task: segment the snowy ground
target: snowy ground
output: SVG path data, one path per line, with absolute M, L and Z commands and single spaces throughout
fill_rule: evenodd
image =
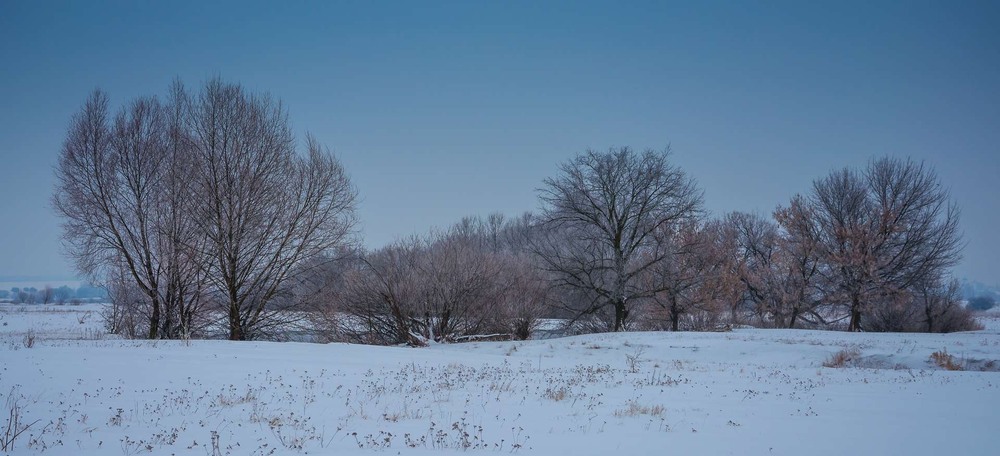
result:
M 12 454 L 232 455 L 380 453 L 384 454 L 495 453 L 532 454 L 734 454 L 738 455 L 865 454 L 1000 454 L 1000 372 L 1000 317 L 986 317 L 984 331 L 946 335 L 866 334 L 784 330 L 738 330 L 727 333 L 643 333 L 605 334 L 535 341 L 438 345 L 423 349 L 374 347 L 339 344 L 120 341 L 101 335 L 99 306 L 0 306 L 0 439 L 16 404 L 20 427 L 31 424 L 13 443 Z M 946 371 L 930 361 L 931 353 L 947 351 L 964 371 Z M 843 369 L 822 366 L 840 351 L 859 353 Z

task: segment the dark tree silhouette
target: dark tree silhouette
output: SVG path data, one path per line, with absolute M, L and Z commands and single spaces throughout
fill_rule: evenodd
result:
M 592 315 L 608 309 L 613 313 L 608 330 L 619 331 L 626 329 L 631 301 L 651 297 L 658 289 L 646 287 L 640 277 L 642 273 L 665 259 L 669 252 L 659 246 L 656 232 L 669 225 L 685 221 L 697 215 L 703 197 L 692 179 L 669 161 L 669 151 L 660 152 L 649 150 L 639 153 L 626 146 L 605 152 L 587 151 L 561 166 L 559 176 L 545 180 L 539 195 L 543 204 L 542 223 L 544 234 L 538 237 L 534 248 L 548 270 L 555 275 L 557 287 L 573 289 L 592 299 L 585 301 L 575 301 L 573 310 L 578 317 Z

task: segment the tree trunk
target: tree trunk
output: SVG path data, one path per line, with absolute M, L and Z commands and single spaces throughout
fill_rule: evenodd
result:
M 149 320 L 149 328 L 148 339 L 157 339 L 159 335 L 158 331 L 160 323 L 160 307 L 159 303 L 157 299 L 153 298 L 151 301 L 152 305 L 151 314 Z
M 234 341 L 240 341 L 245 340 L 245 335 L 239 322 L 230 320 L 230 331 L 229 340 Z
M 679 318 L 680 312 L 676 305 L 672 305 L 670 315 L 671 326 L 671 330 L 675 332 L 679 330 Z
M 246 336 L 240 317 L 239 307 L 235 304 L 235 300 L 230 306 L 229 313 L 229 340 L 238 341 L 246 340 Z
M 861 331 L 860 318 L 861 318 L 860 303 L 860 299 L 855 296 L 852 300 L 850 315 L 850 321 L 848 329 L 849 332 L 857 332 Z
M 613 331 L 616 332 L 624 331 L 624 324 L 628 314 L 625 304 L 624 300 L 617 300 L 613 303 L 615 310 L 615 320 L 614 324 Z
M 193 313 L 188 306 L 183 303 L 180 304 L 179 321 L 179 329 L 178 327 L 179 336 L 183 338 L 191 338 L 191 333 L 193 321 Z
M 450 310 L 445 310 L 442 314 L 439 320 L 437 332 L 440 342 L 446 342 L 448 335 L 447 331 L 449 327 L 450 314 Z
M 161 337 L 168 339 L 177 339 L 176 328 L 173 321 L 176 314 L 175 307 L 172 302 L 174 298 L 169 291 L 163 306 Z
M 787 328 L 789 329 L 793 329 L 795 328 L 795 324 L 798 316 L 799 311 L 798 308 L 793 308 Z

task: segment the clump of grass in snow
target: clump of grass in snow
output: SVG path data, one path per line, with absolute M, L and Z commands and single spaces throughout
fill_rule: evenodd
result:
M 666 408 L 661 405 L 645 406 L 634 400 L 630 400 L 624 409 L 615 410 L 613 414 L 617 417 L 633 417 L 641 415 L 647 415 L 655 417 L 661 417 L 664 413 Z
M 839 351 L 830 356 L 827 360 L 823 362 L 823 367 L 834 368 L 841 368 L 846 367 L 851 363 L 855 361 L 860 357 L 861 353 L 857 348 L 847 348 Z
M 551 400 L 556 401 L 562 401 L 567 397 L 568 391 L 564 386 L 559 388 L 547 388 L 544 393 L 545 397 Z
M 956 361 L 952 355 L 948 354 L 946 349 L 934 352 L 930 355 L 930 359 L 938 366 L 946 370 L 955 371 L 965 370 L 963 364 Z
M 23 335 L 22 343 L 25 348 L 33 348 L 35 344 L 36 334 L 34 330 L 30 330 Z

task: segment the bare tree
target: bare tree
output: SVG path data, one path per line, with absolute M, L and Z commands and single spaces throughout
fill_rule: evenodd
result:
M 503 275 L 502 263 L 494 260 L 493 255 L 486 248 L 478 248 L 475 238 L 466 237 L 461 224 L 451 233 L 435 237 L 424 249 L 417 267 L 422 282 L 418 314 L 422 316 L 414 321 L 428 340 L 440 341 L 451 340 L 463 336 L 478 335 L 484 331 L 489 332 L 488 325 L 499 302 L 501 288 L 497 278 Z
M 36 295 L 34 293 L 22 290 L 17 292 L 15 299 L 15 302 L 22 304 L 35 304 Z
M 202 325 L 198 320 L 205 314 L 208 299 L 206 286 L 209 272 L 209 259 L 204 255 L 207 237 L 197 222 L 194 214 L 197 198 L 194 178 L 200 165 L 195 154 L 193 139 L 190 130 L 190 118 L 191 100 L 183 85 L 176 80 L 169 89 L 169 102 L 165 105 L 164 115 L 166 126 L 166 147 L 164 151 L 164 172 L 160 186 L 156 217 L 156 223 L 158 227 L 157 248 L 163 258 L 160 274 L 165 285 L 163 331 L 169 337 L 190 337 L 199 330 Z
M 744 287 L 746 300 L 753 304 L 755 313 L 763 324 L 773 324 L 776 319 L 784 323 L 785 313 L 783 290 L 780 281 L 781 270 L 777 263 L 780 259 L 778 228 L 774 223 L 758 215 L 738 212 L 734 212 L 726 215 L 723 222 L 727 231 L 733 239 L 734 245 L 732 262 L 738 278 Z
M 827 323 L 824 317 L 818 310 L 823 304 L 820 273 L 822 268 L 819 231 L 811 208 L 801 196 L 796 195 L 791 201 L 788 207 L 780 207 L 773 213 L 780 229 L 777 241 L 779 255 L 776 268 L 780 270 L 779 276 L 781 295 L 780 301 L 786 310 L 788 328 L 794 328 L 796 324 L 800 320 L 813 325 L 823 325 Z
M 809 209 L 801 197 L 794 197 L 788 207 L 779 207 L 774 214 L 777 224 L 758 215 L 734 213 L 727 216 L 726 221 L 734 230 L 738 244 L 738 275 L 745 287 L 747 298 L 755 304 L 757 314 L 763 324 L 770 324 L 793 329 L 800 320 L 814 325 L 823 322 L 823 318 L 815 311 L 822 301 L 818 289 L 819 261 L 816 229 Z
M 604 152 L 589 150 L 561 166 L 559 177 L 546 179 L 539 195 L 544 207 L 542 217 L 545 233 L 536 240 L 534 248 L 548 270 L 554 273 L 557 287 L 574 290 L 591 298 L 572 310 L 580 317 L 595 314 L 609 308 L 614 313 L 608 329 L 620 332 L 626 328 L 630 306 L 638 300 L 649 298 L 659 290 L 648 287 L 639 279 L 642 273 L 665 259 L 668 251 L 656 247 L 657 238 L 654 233 L 672 224 L 680 223 L 696 215 L 703 199 L 692 179 L 668 161 L 669 151 L 657 152 L 649 149 L 639 154 L 626 146 Z
M 421 346 L 426 344 L 426 339 L 414 328 L 420 283 L 416 272 L 421 240 L 412 238 L 404 241 L 398 241 L 391 245 L 362 256 L 361 266 L 345 274 L 345 294 L 343 308 L 345 316 L 337 322 L 340 331 L 351 341 L 378 344 L 405 344 Z
M 42 304 L 48 304 L 54 301 L 55 291 L 51 286 L 46 285 L 38 292 L 39 298 Z
M 680 331 L 682 318 L 704 309 L 713 297 L 708 289 L 708 276 L 718 273 L 721 258 L 713 249 L 712 241 L 704 228 L 695 223 L 688 223 L 684 225 L 665 227 L 654 234 L 659 238 L 655 250 L 650 252 L 650 256 L 659 256 L 660 260 L 652 263 L 642 276 L 645 289 L 653 290 L 651 302 L 657 308 L 649 312 L 647 318 L 653 321 L 652 328 Z M 656 323 L 660 320 L 665 320 L 666 327 Z
M 865 319 L 866 329 L 876 331 L 911 332 L 949 332 L 982 329 L 969 310 L 963 307 L 959 298 L 959 286 L 956 280 L 947 281 L 940 277 L 934 277 L 894 296 L 892 300 L 871 309 Z
M 204 276 L 203 262 L 197 255 L 201 237 L 193 222 L 190 205 L 195 199 L 190 184 L 195 164 L 185 129 L 186 97 L 179 83 L 173 86 L 167 105 L 154 98 L 139 98 L 124 106 L 111 121 L 107 95 L 95 91 L 71 123 L 56 172 L 59 183 L 54 196 L 54 206 L 64 219 L 64 239 L 79 270 L 93 280 L 126 282 L 108 284 L 117 289 L 136 288 L 143 294 L 144 336 L 151 338 L 170 338 L 190 335 L 192 322 L 198 309 Z
M 212 263 L 211 286 L 224 298 L 230 340 L 249 340 L 260 336 L 282 324 L 291 314 L 268 304 L 288 291 L 284 286 L 301 262 L 347 243 L 355 221 L 354 212 L 356 193 L 340 163 L 312 137 L 306 138 L 306 157 L 295 154 L 294 141 L 284 108 L 268 96 L 248 94 L 239 86 L 215 79 L 206 84 L 192 108 L 192 140 L 199 162 L 196 191 L 199 202 L 196 219 L 207 236 L 206 252 Z
M 172 85 L 167 104 L 152 98 L 140 98 L 128 104 L 111 121 L 107 96 L 99 91 L 92 95 L 70 126 L 57 169 L 58 186 L 52 201 L 64 220 L 64 240 L 80 271 L 92 279 L 128 281 L 108 285 L 120 290 L 138 289 L 145 298 L 137 300 L 147 321 L 145 336 L 151 338 L 190 337 L 211 295 L 225 297 L 230 338 L 245 339 L 259 336 L 274 319 L 276 307 L 267 305 L 287 291 L 283 285 L 303 261 L 344 243 L 352 227 L 355 192 L 338 161 L 311 137 L 306 139 L 306 157 L 296 154 L 286 115 L 280 104 L 266 97 L 247 94 L 239 87 L 216 80 L 209 82 L 199 97 L 190 97 L 179 82 Z
M 741 258 L 739 236 L 734 227 L 723 219 L 709 221 L 702 230 L 707 241 L 699 255 L 706 257 L 703 261 L 708 267 L 704 279 L 705 283 L 701 288 L 706 303 L 703 308 L 707 311 L 702 313 L 708 320 L 702 323 L 702 327 L 717 326 L 720 322 L 711 319 L 713 313 L 728 312 L 725 316 L 729 324 L 741 324 L 748 310 L 748 302 L 744 285 L 741 281 Z
M 64 144 L 57 171 L 58 186 L 54 198 L 54 206 L 64 219 L 64 239 L 79 270 L 91 278 L 100 279 L 108 275 L 115 266 L 124 265 L 129 277 L 147 298 L 150 308 L 148 315 L 148 338 L 159 338 L 162 307 L 160 260 L 155 244 L 158 231 L 155 214 L 164 167 L 165 127 L 162 108 L 157 100 L 150 98 L 136 100 L 117 114 L 112 125 L 109 117 L 108 96 L 96 90 L 73 120 Z
M 529 255 L 516 253 L 507 241 L 509 229 L 519 230 L 518 223 L 505 221 L 498 215 L 485 219 L 466 217 L 446 231 L 410 238 L 362 255 L 361 266 L 345 276 L 345 293 L 340 298 L 343 315 L 337 324 L 338 332 L 349 340 L 369 343 L 423 345 L 432 342 L 457 342 L 471 340 L 529 338 L 548 299 L 548 285 L 540 270 L 531 263 Z
M 843 303 L 849 311 L 848 331 L 863 330 L 863 318 L 874 306 L 900 301 L 907 290 L 930 277 L 939 276 L 960 259 L 961 242 L 958 227 L 958 210 L 938 181 L 935 173 L 923 164 L 905 160 L 882 158 L 871 162 L 862 174 L 845 168 L 815 182 L 811 202 L 816 218 L 825 267 L 821 270 L 827 283 L 827 299 Z
M 928 332 L 948 332 L 974 330 L 982 329 L 982 327 L 976 320 L 969 309 L 962 306 L 960 298 L 960 286 L 957 280 L 946 281 L 941 278 L 932 278 L 916 285 L 914 291 L 915 306 L 920 312 L 919 326 L 914 330 Z
M 534 265 L 530 256 L 526 254 L 500 254 L 496 260 L 503 261 L 503 276 L 497 278 L 499 287 L 498 308 L 494 313 L 497 321 L 494 326 L 498 331 L 511 333 L 515 339 L 524 340 L 530 338 L 539 324 L 539 319 L 550 304 L 551 299 L 548 280 L 543 271 Z
M 540 233 L 538 228 L 539 222 L 538 218 L 530 212 L 526 212 L 517 217 L 509 218 L 506 220 L 504 229 L 501 236 L 501 244 L 504 250 L 517 254 L 530 254 L 533 252 L 532 247 L 532 239 Z
M 74 297 L 74 291 L 69 287 L 65 285 L 58 288 L 54 289 L 53 294 L 53 298 L 58 304 L 63 304 L 67 303 L 70 299 Z

